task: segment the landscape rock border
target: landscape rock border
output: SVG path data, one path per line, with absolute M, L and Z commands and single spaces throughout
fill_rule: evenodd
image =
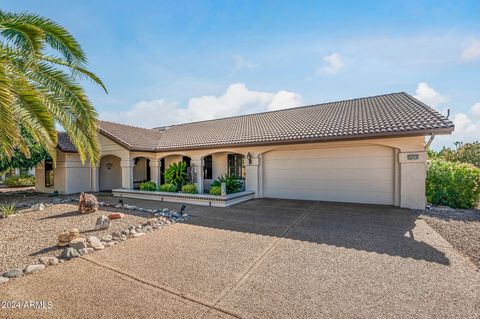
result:
M 31 264 L 24 268 L 16 267 L 7 271 L 0 276 L 0 285 L 8 282 L 12 279 L 26 275 L 37 273 L 43 270 L 47 267 L 54 266 L 69 260 L 107 248 L 118 244 L 123 241 L 130 239 L 141 237 L 147 233 L 159 230 L 166 226 L 179 222 L 186 222 L 191 218 L 187 213 L 180 214 L 175 211 L 165 208 L 161 210 L 157 209 L 147 209 L 121 203 L 117 204 L 110 204 L 103 202 L 99 202 L 98 206 L 140 211 L 149 213 L 154 216 L 142 224 L 132 225 L 120 231 L 115 231 L 110 235 L 103 235 L 101 239 L 95 236 L 90 236 L 85 242 L 85 246 L 77 250 L 75 247 L 67 246 L 62 252 L 59 257 L 47 256 L 39 258 L 38 264 Z M 47 203 L 43 203 L 46 207 L 59 204 L 78 202 L 78 200 L 73 198 L 66 198 L 64 199 L 57 199 Z M 24 204 L 16 208 L 29 208 L 40 203 L 34 204 Z M 82 246 L 77 244 L 76 248 Z

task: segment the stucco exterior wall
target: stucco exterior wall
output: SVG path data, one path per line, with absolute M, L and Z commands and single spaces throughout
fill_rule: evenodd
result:
M 111 190 L 117 188 L 121 188 L 122 184 L 122 175 L 121 160 L 119 157 L 112 155 L 107 155 L 102 158 L 98 169 L 99 179 L 99 190 L 103 191 L 104 190 Z
M 133 179 L 134 171 L 133 158 L 141 156 L 147 157 L 154 163 L 158 163 L 161 158 L 165 157 L 165 166 L 168 167 L 171 163 L 180 161 L 184 155 L 190 157 L 196 165 L 201 166 L 203 157 L 212 153 L 213 169 L 213 179 L 225 173 L 227 169 L 227 153 L 237 153 L 246 156 L 250 152 L 251 162 L 245 159 L 245 166 L 246 174 L 245 187 L 247 191 L 254 191 L 256 197 L 263 197 L 264 180 L 262 162 L 264 155 L 268 152 L 276 150 L 298 150 L 316 148 L 342 148 L 378 145 L 391 148 L 394 155 L 393 173 L 395 205 L 408 208 L 424 208 L 425 202 L 425 188 L 426 162 L 423 136 L 369 139 L 331 142 L 273 145 L 236 147 L 156 153 L 146 152 L 130 152 L 101 134 L 99 138 L 102 156 L 109 155 L 118 156 L 121 160 L 122 188 L 133 188 Z M 60 192 L 87 191 L 98 190 L 98 169 L 91 170 L 86 168 L 82 170 L 74 157 L 64 157 L 62 160 L 73 163 L 58 165 L 55 171 L 55 189 Z M 37 188 L 42 191 L 41 183 L 44 179 L 44 171 L 40 164 L 36 171 L 37 178 L 40 182 Z M 153 178 L 158 179 L 158 174 L 154 174 Z M 199 182 L 203 188 L 203 178 Z M 58 156 L 60 163 L 63 156 Z M 67 174 L 65 170 L 73 172 Z M 351 156 L 355 156 L 354 150 Z

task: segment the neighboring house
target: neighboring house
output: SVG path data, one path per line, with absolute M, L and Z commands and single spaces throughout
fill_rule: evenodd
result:
M 98 136 L 101 148 L 101 160 L 97 168 L 82 164 L 75 148 L 64 133 L 60 132 L 56 168 L 49 161 L 37 167 L 36 173 L 38 190 L 48 192 L 55 190 L 62 194 L 74 193 L 82 191 L 99 191 L 119 188 L 134 189 L 141 181 L 150 180 L 158 184 L 164 183 L 163 172 L 171 163 L 185 160 L 193 173 L 200 193 L 207 190 L 211 182 L 222 174 L 234 174 L 244 179 L 245 190 L 256 192 L 254 197 L 265 197 L 395 205 L 410 208 L 424 208 L 426 167 L 425 136 L 439 134 L 450 134 L 454 128 L 452 122 L 433 109 L 405 93 L 389 94 L 262 113 L 148 129 L 100 121 Z

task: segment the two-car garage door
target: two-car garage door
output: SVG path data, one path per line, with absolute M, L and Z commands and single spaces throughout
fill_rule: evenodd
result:
M 265 154 L 263 158 L 263 197 L 328 201 L 363 203 L 384 204 L 394 204 L 394 152 L 391 148 L 376 146 L 287 150 L 272 151 Z

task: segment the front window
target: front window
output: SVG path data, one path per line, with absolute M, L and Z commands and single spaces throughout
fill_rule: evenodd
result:
M 204 179 L 212 179 L 212 172 L 213 168 L 212 161 L 212 157 L 211 155 L 204 157 Z
M 45 187 L 54 187 L 54 176 L 53 161 L 50 159 L 46 159 L 45 162 Z
M 244 156 L 240 154 L 229 154 L 228 157 L 228 173 L 231 177 L 233 175 L 243 180 L 245 177 Z

